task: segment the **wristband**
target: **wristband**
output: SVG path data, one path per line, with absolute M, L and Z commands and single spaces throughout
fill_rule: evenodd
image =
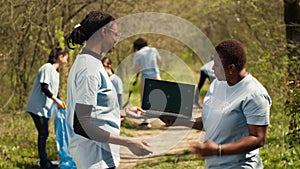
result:
M 218 146 L 217 152 L 218 150 L 217 154 L 218 152 L 218 156 L 221 156 L 222 154 L 222 145 L 220 143 Z

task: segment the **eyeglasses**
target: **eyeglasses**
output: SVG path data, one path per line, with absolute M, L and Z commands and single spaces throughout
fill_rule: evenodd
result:
M 121 38 L 121 33 L 120 32 L 116 32 L 116 31 L 110 28 L 106 28 L 105 26 L 105 29 L 109 30 L 115 34 L 117 41 L 118 42 Z

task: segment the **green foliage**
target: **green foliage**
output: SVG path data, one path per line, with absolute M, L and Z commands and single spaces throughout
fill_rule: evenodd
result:
M 289 131 L 287 136 L 289 143 L 290 147 L 295 149 L 299 156 L 300 152 L 300 145 L 299 147 L 300 141 L 300 96 L 300 84 L 298 79 L 298 84 L 296 80 L 290 80 L 291 84 L 288 86 L 289 90 L 289 98 L 287 101 L 286 109 L 288 117 L 289 117 Z
M 295 150 L 295 151 L 299 156 L 300 152 L 300 117 L 300 85 L 299 64 L 300 58 L 299 54 L 300 50 L 300 43 L 296 41 L 294 49 L 290 49 L 288 53 L 290 61 L 289 64 L 289 73 L 290 79 L 287 80 L 287 89 L 288 97 L 286 103 L 286 114 L 288 115 L 289 119 L 289 130 L 288 134 L 287 134 L 290 147 Z
M 26 113 L 14 113 L 20 111 L 24 112 L 26 101 L 38 69 L 46 61 L 50 49 L 58 43 L 63 47 L 65 38 L 72 29 L 83 17 L 90 10 L 99 8 L 111 13 L 117 18 L 139 12 L 164 12 L 178 16 L 191 22 L 202 30 L 214 45 L 224 39 L 234 38 L 239 40 L 244 44 L 248 59 L 247 70 L 257 78 L 267 89 L 272 99 L 271 124 L 267 144 L 261 149 L 261 153 L 265 168 L 299 168 L 299 126 L 299 90 L 294 88 L 292 96 L 287 94 L 286 82 L 288 78 L 288 72 L 290 61 L 286 51 L 285 30 L 283 24 L 283 1 L 273 0 L 267 1 L 255 0 L 241 1 L 229 0 L 203 1 L 193 0 L 189 1 L 183 0 L 150 1 L 144 0 L 121 1 L 107 0 L 102 1 L 94 0 L 80 1 L 30 1 L 26 0 L 12 1 L 0 0 L 2 10 L 1 17 L 4 21 L 0 23 L 0 64 L 0 89 L 1 93 L 0 104 L 0 122 L 2 126 L 0 130 L 0 168 L 36 168 L 37 151 L 36 146 L 36 132 L 32 121 Z M 180 58 L 195 72 L 199 71 L 202 63 L 192 51 L 181 42 L 162 35 L 144 34 L 130 37 L 120 42 L 109 56 L 112 57 L 115 69 L 127 56 L 131 57 L 133 40 L 140 36 L 145 37 L 153 47 L 169 51 Z M 160 161 L 143 164 L 136 166 L 141 168 L 149 166 L 156 168 L 196 168 L 203 165 L 203 161 L 199 161 L 195 156 L 181 154 L 178 163 L 175 156 L 167 156 Z M 74 51 L 70 51 L 69 67 L 61 70 L 61 87 L 62 98 L 66 100 L 67 73 L 81 47 L 76 47 Z M 130 105 L 140 105 L 139 82 L 133 89 Z M 57 158 L 56 150 L 53 137 L 51 135 L 48 145 L 50 149 L 49 153 L 52 158 Z M 126 120 L 121 133 L 127 134 L 126 130 L 137 130 L 126 126 Z M 172 80 L 168 73 L 162 71 L 162 78 Z M 208 83 L 201 92 L 201 97 L 206 93 Z M 297 125 L 289 131 L 288 125 L 292 123 Z M 127 101 L 128 93 L 124 93 L 123 98 L 124 102 Z M 295 62 L 292 66 L 296 71 L 299 63 Z M 131 79 L 124 79 L 124 83 L 128 84 Z M 286 100 L 290 100 L 290 104 L 286 104 Z M 129 73 L 124 70 L 123 74 Z
M 265 168 L 291 168 L 289 169 L 295 168 L 299 168 L 300 164 L 300 162 L 295 159 L 299 159 L 299 153 L 295 152 L 295 150 L 289 148 L 289 142 L 285 131 L 288 131 L 288 127 L 289 119 L 284 113 L 273 113 L 270 120 L 271 120 L 271 125 L 269 129 L 269 132 L 266 144 L 260 149 L 261 153 L 261 157 L 263 161 Z

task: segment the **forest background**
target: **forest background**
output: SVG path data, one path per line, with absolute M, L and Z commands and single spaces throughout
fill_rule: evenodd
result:
M 115 18 L 120 18 L 131 14 L 145 12 L 157 12 L 171 14 L 186 20 L 198 27 L 209 39 L 213 45 L 225 39 L 237 39 L 244 44 L 248 59 L 247 70 L 257 78 L 267 89 L 273 101 L 271 112 L 271 124 L 267 143 L 262 149 L 262 156 L 266 168 L 300 168 L 299 155 L 299 85 L 297 81 L 299 74 L 299 45 L 295 43 L 288 43 L 284 11 L 287 2 L 293 3 L 299 17 L 299 0 L 284 1 L 280 0 L 271 0 L 267 1 L 259 0 L 217 0 L 213 1 L 185 0 L 170 0 L 158 1 L 136 0 L 78 0 L 74 1 L 68 0 L 0 0 L 1 9 L 0 16 L 0 84 L 1 95 L 0 100 L 0 168 L 29 168 L 35 165 L 35 160 L 37 157 L 36 148 L 35 129 L 31 120 L 25 112 L 25 105 L 38 69 L 42 65 L 47 62 L 48 55 L 52 47 L 59 45 L 65 47 L 65 38 L 75 25 L 91 10 L 100 9 L 114 15 Z M 166 36 L 150 33 L 126 38 L 119 43 L 114 51 L 109 54 L 112 58 L 116 69 L 124 58 L 132 54 L 132 42 L 137 37 L 145 37 L 153 47 L 169 51 L 178 56 L 195 72 L 195 77 L 203 63 L 193 51 L 179 41 Z M 66 91 L 68 71 L 81 48 L 77 47 L 74 51 L 70 51 L 70 63 L 68 67 L 60 70 L 61 74 L 60 91 L 62 99 L 66 101 Z M 56 157 L 56 150 L 49 155 Z M 297 24 L 291 27 L 300 27 Z M 123 97 L 126 101 L 126 92 Z M 291 55 L 291 47 L 294 53 Z

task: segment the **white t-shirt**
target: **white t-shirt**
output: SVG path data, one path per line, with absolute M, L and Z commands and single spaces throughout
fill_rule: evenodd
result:
M 37 115 L 42 117 L 51 118 L 52 114 L 52 104 L 54 103 L 52 99 L 47 97 L 43 91 L 41 89 L 41 83 L 45 83 L 49 85 L 48 86 L 49 91 L 54 95 L 52 96 L 56 96 L 58 95 L 59 85 L 59 74 L 52 64 L 51 63 L 47 63 L 40 67 L 40 68 L 37 74 L 29 96 L 26 108 L 26 112 L 29 112 Z
M 157 50 L 157 49 L 146 46 L 144 47 L 135 53 L 134 58 L 135 64 L 139 66 L 142 73 L 142 74 L 141 78 L 143 82 L 145 79 L 146 78 L 151 78 L 149 79 L 156 78 L 160 78 L 159 70 L 157 62 L 160 56 Z
M 93 106 L 90 121 L 99 127 L 115 135 L 119 135 L 120 129 L 120 113 L 118 105 L 117 96 L 115 89 L 102 64 L 100 56 L 91 51 L 84 49 L 82 53 L 78 55 L 71 68 L 68 79 L 67 115 L 66 117 L 68 134 L 69 136 L 69 150 L 78 168 L 81 169 L 108 168 L 118 166 L 120 160 L 119 151 L 119 145 L 98 142 L 81 136 L 75 133 L 73 128 L 74 112 L 76 103 L 84 104 Z
M 211 85 L 204 99 L 202 114 L 203 127 L 206 132 L 206 139 L 212 140 L 218 144 L 223 144 L 235 142 L 244 137 L 249 135 L 248 131 L 247 124 L 258 125 L 269 125 L 269 118 L 271 103 L 271 99 L 266 90 L 251 74 L 249 74 L 238 83 L 233 86 L 228 86 L 227 82 L 223 81 L 214 80 Z M 259 149 L 254 150 L 243 154 L 217 156 L 213 156 L 206 158 L 206 162 L 207 168 L 219 169 L 234 168 L 249 168 L 258 169 L 263 167 L 259 154 Z

